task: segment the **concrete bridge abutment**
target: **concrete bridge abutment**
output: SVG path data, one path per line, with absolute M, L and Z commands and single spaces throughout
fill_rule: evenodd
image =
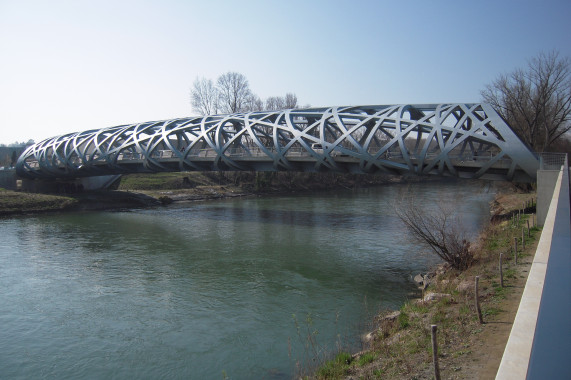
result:
M 0 170 L 0 188 L 2 188 L 10 190 L 16 190 L 17 188 L 17 176 L 15 168 L 11 169 Z
M 121 178 L 121 175 L 107 175 L 103 176 L 99 176 L 64 179 L 22 179 L 20 189 L 24 191 L 38 193 L 74 193 L 84 191 L 100 190 L 116 188 L 120 182 Z

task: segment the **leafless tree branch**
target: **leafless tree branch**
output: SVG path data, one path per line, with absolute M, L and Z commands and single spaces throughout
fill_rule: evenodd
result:
M 453 267 L 459 270 L 464 270 L 471 266 L 474 259 L 466 233 L 457 217 L 452 217 L 452 211 L 440 203 L 435 210 L 429 211 L 416 205 L 412 199 L 408 199 L 400 202 L 395 209 L 397 215 L 412 234 L 418 241 L 424 243 L 438 256 Z
M 490 103 L 527 144 L 537 151 L 543 151 L 566 133 L 571 130 L 571 61 L 568 57 L 560 58 L 558 52 L 554 51 L 547 54 L 542 53 L 530 60 L 526 69 L 519 69 L 507 75 L 501 75 L 484 89 L 481 93 L 484 102 Z
M 248 81 L 244 75 L 236 72 L 229 72 L 220 76 L 217 81 L 217 85 L 221 110 L 225 113 L 229 113 L 244 112 L 247 100 L 251 95 Z
M 191 103 L 193 110 L 201 115 L 210 115 L 218 112 L 218 92 L 216 88 L 213 84 L 212 80 L 203 78 L 196 78 L 193 84 L 193 88 L 191 90 Z

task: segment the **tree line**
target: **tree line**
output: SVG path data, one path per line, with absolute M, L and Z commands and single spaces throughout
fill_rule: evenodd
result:
M 264 101 L 251 90 L 247 79 L 243 74 L 235 72 L 228 72 L 219 76 L 216 82 L 203 77 L 197 77 L 194 82 L 190 92 L 190 98 L 193 111 L 201 115 L 209 115 L 221 113 L 238 113 L 258 111 L 269 111 L 299 108 L 297 97 L 294 93 L 286 93 L 285 96 L 273 96 L 269 97 Z

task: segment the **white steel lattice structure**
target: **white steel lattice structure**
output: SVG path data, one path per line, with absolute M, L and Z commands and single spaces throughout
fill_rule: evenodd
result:
M 534 181 L 538 167 L 538 159 L 488 104 L 435 104 L 431 105 L 384 105 L 317 108 L 194 117 L 119 126 L 69 134 L 48 139 L 29 147 L 20 157 L 17 164 L 18 175 L 27 178 L 62 178 L 143 172 L 235 170 L 254 171 L 334 171 L 339 172 L 435 175 L 525 181 Z

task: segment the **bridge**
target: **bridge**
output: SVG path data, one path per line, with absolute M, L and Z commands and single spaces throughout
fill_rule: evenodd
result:
M 261 171 L 333 171 L 337 172 L 433 175 L 517 181 L 538 183 L 538 222 L 545 225 L 511 334 L 496 379 L 561 377 L 568 378 L 571 373 L 571 364 L 567 358 L 571 351 L 569 315 L 571 304 L 565 301 L 571 291 L 570 219 L 568 162 L 552 164 L 534 154 L 515 134 L 500 116 L 488 104 L 434 104 L 430 105 L 387 105 L 319 108 L 197 117 L 133 124 L 69 134 L 45 140 L 28 148 L 20 157 L 16 165 L 18 176 L 28 179 L 68 179 L 142 172 L 236 170 Z M 556 179 L 549 171 L 556 170 Z
M 176 171 L 329 171 L 335 172 L 433 175 L 527 182 L 534 182 L 539 164 L 538 158 L 516 135 L 500 116 L 488 104 L 422 104 L 418 105 L 384 105 L 316 108 L 206 116 L 140 123 L 74 133 L 47 139 L 30 147 L 20 156 L 16 166 L 18 175 L 27 179 L 73 178 L 134 173 Z

